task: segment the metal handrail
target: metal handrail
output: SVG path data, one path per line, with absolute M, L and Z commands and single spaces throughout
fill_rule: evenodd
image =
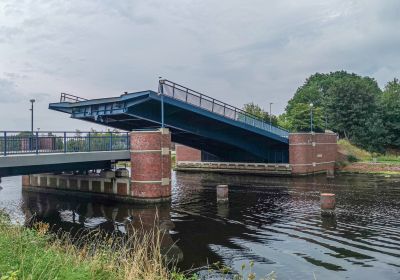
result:
M 269 131 L 282 137 L 287 138 L 289 133 L 286 129 L 273 125 L 269 122 L 266 122 L 260 118 L 243 110 L 209 96 L 176 83 L 166 79 L 159 80 L 160 93 L 179 100 L 212 112 L 247 124 L 264 130 Z M 196 99 L 199 102 L 190 102 L 189 97 Z M 184 96 L 178 96 L 179 92 L 184 94 Z M 210 106 L 206 106 L 207 103 Z
M 86 101 L 89 99 L 87 99 L 73 95 L 65 93 L 61 93 L 60 100 L 60 102 L 70 102 L 70 103 L 74 102 L 74 103 L 82 101 Z
M 83 132 L 78 131 L 72 132 L 38 131 L 34 132 L 24 131 L 0 131 L 0 156 L 27 154 L 69 153 L 80 152 L 116 151 L 130 149 L 130 139 L 129 132 L 95 132 L 97 131 Z

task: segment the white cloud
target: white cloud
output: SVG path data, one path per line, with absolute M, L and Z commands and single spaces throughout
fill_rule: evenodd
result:
M 400 58 L 397 53 L 400 46 L 400 3 L 396 0 L 381 1 L 343 0 L 324 1 L 312 0 L 253 1 L 231 0 L 198 0 L 100 1 L 4 1 L 0 4 L 0 82 L 7 92 L 14 92 L 13 104 L 0 111 L 0 115 L 15 112 L 20 106 L 26 106 L 26 99 L 38 92 L 47 94 L 39 98 L 38 104 L 43 103 L 43 111 L 37 117 L 43 128 L 54 129 L 91 126 L 89 124 L 69 120 L 66 115 L 46 110 L 48 102 L 57 101 L 59 92 L 64 91 L 90 98 L 118 95 L 125 91 L 155 89 L 158 75 L 160 75 L 239 106 L 244 103 L 253 101 L 265 106 L 270 102 L 274 102 L 274 112 L 282 112 L 287 101 L 308 76 L 316 72 L 336 71 L 342 69 L 376 77 L 381 87 L 395 76 L 400 77 Z M 25 125 L 25 120 L 16 121 L 15 125 Z
M 16 87 L 15 83 L 10 80 L 0 78 L 0 102 L 2 103 L 6 103 L 18 101 L 21 97 L 18 93 L 17 95 Z

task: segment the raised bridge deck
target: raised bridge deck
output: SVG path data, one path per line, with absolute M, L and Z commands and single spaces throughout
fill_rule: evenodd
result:
M 51 109 L 70 114 L 74 118 L 105 125 L 116 128 L 130 131 L 136 129 L 153 129 L 163 124 L 171 130 L 172 136 L 172 141 L 208 152 L 216 160 L 234 162 L 267 162 L 288 163 L 288 132 L 282 128 L 276 127 L 240 109 L 206 95 L 167 80 L 160 80 L 158 93 L 150 90 L 124 94 L 118 97 L 96 99 L 90 100 L 63 94 L 59 103 L 53 103 L 48 106 Z

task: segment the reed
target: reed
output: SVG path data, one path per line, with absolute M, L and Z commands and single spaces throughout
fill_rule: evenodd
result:
M 150 231 L 138 230 L 133 229 L 129 237 L 112 234 L 106 234 L 100 231 L 81 232 L 73 236 L 66 232 L 50 233 L 48 224 L 37 222 L 30 228 L 12 224 L 9 218 L 4 213 L 0 212 L 0 280 L 29 279 L 135 279 L 141 280 L 188 279 L 183 273 L 175 273 L 173 264 L 167 262 L 161 253 L 161 240 L 163 236 L 162 231 L 155 229 Z

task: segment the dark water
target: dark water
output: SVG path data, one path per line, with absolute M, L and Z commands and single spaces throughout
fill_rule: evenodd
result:
M 173 184 L 173 200 L 171 205 L 164 205 L 158 209 L 161 221 L 173 221 L 175 228 L 169 231 L 170 242 L 175 242 L 184 254 L 184 260 L 179 264 L 182 269 L 202 266 L 219 261 L 239 270 L 241 265 L 251 260 L 255 262 L 255 271 L 259 277 L 275 270 L 278 279 L 355 279 L 400 279 L 400 179 L 362 176 L 341 176 L 329 181 L 322 177 L 299 178 L 295 179 L 175 173 Z M 0 208 L 5 208 L 16 220 L 21 222 L 35 214 L 38 219 L 64 229 L 95 228 L 125 232 L 127 223 L 152 225 L 157 209 L 153 208 L 112 202 L 104 202 L 74 197 L 22 192 L 20 176 L 3 179 L 0 195 Z M 321 217 L 319 206 L 319 193 L 325 191 L 336 193 L 338 206 L 335 217 Z M 229 205 L 217 205 L 215 183 L 229 183 Z

